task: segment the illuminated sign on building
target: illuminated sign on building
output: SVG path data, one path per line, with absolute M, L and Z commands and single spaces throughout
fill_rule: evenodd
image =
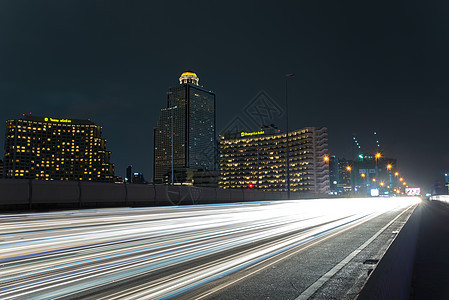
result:
M 255 132 L 241 132 L 241 135 L 242 137 L 247 136 L 260 135 L 266 133 L 263 131 L 259 131 Z
M 409 196 L 417 196 L 421 194 L 421 189 L 419 188 L 406 188 L 405 190 L 405 194 Z
M 72 121 L 68 119 L 59 119 L 49 118 L 45 117 L 44 120 L 44 121 L 48 122 L 48 121 L 52 122 L 63 123 L 71 123 Z
M 370 193 L 372 197 L 378 197 L 380 193 L 379 194 L 379 189 L 371 189 L 371 192 Z

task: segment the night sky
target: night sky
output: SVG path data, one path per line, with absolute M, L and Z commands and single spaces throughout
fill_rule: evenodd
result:
M 397 157 L 399 170 L 411 185 L 431 186 L 449 167 L 448 110 L 449 82 L 449 1 L 248 1 L 244 3 L 227 1 L 166 1 L 153 4 L 149 1 L 0 0 L 0 76 L 1 122 L 27 114 L 65 118 L 91 119 L 102 127 L 118 175 L 124 176 L 127 164 L 132 164 L 134 171 L 143 171 L 147 180 L 152 178 L 153 132 L 161 108 L 165 107 L 167 87 L 178 84 L 178 78 L 183 71 L 192 70 L 198 74 L 201 85 L 217 93 L 217 130 L 225 128 L 238 116 L 247 121 L 244 109 L 261 90 L 281 107 L 285 102 L 285 73 L 295 73 L 295 77 L 289 79 L 289 99 L 290 129 L 296 129 L 307 126 L 328 126 L 330 154 L 351 158 L 353 154 L 352 136 L 356 134 L 364 152 L 376 151 L 373 130 L 377 131 L 384 156 Z M 0 145 L 4 143 L 4 124 L 0 129 Z M 282 116 L 278 116 L 276 125 L 285 128 Z

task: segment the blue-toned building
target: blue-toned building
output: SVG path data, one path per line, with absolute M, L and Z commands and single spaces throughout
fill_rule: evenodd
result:
M 161 110 L 161 114 L 154 132 L 154 183 L 188 184 L 193 182 L 184 182 L 187 177 L 182 175 L 175 178 L 175 173 L 179 175 L 181 170 L 197 170 L 210 171 L 216 169 L 216 135 L 215 126 L 216 122 L 215 107 L 215 93 L 199 85 L 199 78 L 194 72 L 188 71 L 183 73 L 179 79 L 179 85 L 171 87 L 167 93 L 167 107 Z

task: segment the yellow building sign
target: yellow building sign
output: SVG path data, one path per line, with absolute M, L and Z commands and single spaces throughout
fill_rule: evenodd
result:
M 260 131 L 256 132 L 241 132 L 241 135 L 242 137 L 247 136 L 259 135 L 264 134 L 264 131 Z
M 52 122 L 61 123 L 71 123 L 72 121 L 68 119 L 59 119 L 49 118 L 45 117 L 44 120 L 44 121 L 48 122 L 48 121 Z

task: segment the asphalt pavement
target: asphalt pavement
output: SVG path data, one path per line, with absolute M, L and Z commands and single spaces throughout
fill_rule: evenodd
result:
M 421 213 L 420 226 L 417 239 L 417 244 L 411 286 L 411 299 L 440 299 L 444 300 L 449 299 L 449 204 L 438 201 L 425 201 L 420 204 Z
M 107 209 L 53 212 L 48 213 L 0 215 L 0 299 L 59 299 L 63 298 L 116 299 L 166 299 L 170 298 L 253 299 L 353 299 L 364 281 L 415 207 L 417 201 L 409 198 L 387 199 L 325 199 L 286 201 L 269 201 L 233 204 L 172 207 Z

